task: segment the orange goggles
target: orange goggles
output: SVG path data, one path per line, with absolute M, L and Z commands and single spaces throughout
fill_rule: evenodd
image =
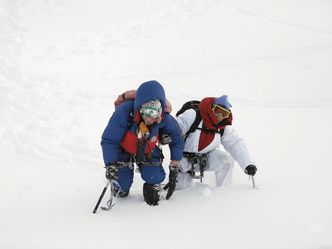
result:
M 231 111 L 219 105 L 215 104 L 213 104 L 212 109 L 212 111 L 216 117 L 220 117 L 227 118 L 230 116 Z

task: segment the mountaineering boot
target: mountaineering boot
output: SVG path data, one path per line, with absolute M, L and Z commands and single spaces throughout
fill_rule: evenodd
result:
M 155 206 L 158 205 L 159 200 L 159 196 L 160 186 L 159 184 L 152 184 L 144 183 L 143 188 L 143 192 L 144 200 L 147 204 L 151 206 Z

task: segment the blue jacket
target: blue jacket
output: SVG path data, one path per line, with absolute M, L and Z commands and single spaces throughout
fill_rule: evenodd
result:
M 159 99 L 162 105 L 163 113 L 162 112 L 163 120 L 158 124 L 153 124 L 150 128 L 150 135 L 147 140 L 155 144 L 159 138 L 160 130 L 168 134 L 172 137 L 172 141 L 169 145 L 171 157 L 171 160 L 181 160 L 184 144 L 179 127 L 176 120 L 169 114 L 165 112 L 165 95 L 163 87 L 156 81 L 149 81 L 142 84 L 138 89 L 136 93 L 136 97 L 134 101 L 127 101 L 121 104 L 114 112 L 108 124 L 103 133 L 101 143 L 105 165 L 115 161 L 127 161 L 134 153 L 129 153 L 122 144 L 123 140 L 132 139 L 133 146 L 136 146 L 137 136 L 137 129 L 141 118 L 139 112 L 140 107 L 145 103 L 151 100 Z M 161 157 L 161 152 L 157 146 L 151 151 L 152 161 L 159 161 Z

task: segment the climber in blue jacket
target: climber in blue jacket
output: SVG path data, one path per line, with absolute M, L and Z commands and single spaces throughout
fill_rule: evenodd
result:
M 146 203 L 153 206 L 158 205 L 159 199 L 160 184 L 164 181 L 166 174 L 162 165 L 163 161 L 163 156 L 160 144 L 168 143 L 170 151 L 169 180 L 167 185 L 168 189 L 166 199 L 170 198 L 175 188 L 179 165 L 182 155 L 184 144 L 177 122 L 169 113 L 165 112 L 165 105 L 166 101 L 164 89 L 160 83 L 156 81 L 147 81 L 140 85 L 137 90 L 135 99 L 125 101 L 116 108 L 108 124 L 103 133 L 101 143 L 106 171 L 106 178 L 110 180 L 114 180 L 117 184 L 112 185 L 112 190 L 117 196 L 124 197 L 128 196 L 133 181 L 134 171 L 134 163 L 136 163 L 142 178 L 145 182 L 143 186 L 143 195 Z M 163 141 L 164 133 L 167 141 Z

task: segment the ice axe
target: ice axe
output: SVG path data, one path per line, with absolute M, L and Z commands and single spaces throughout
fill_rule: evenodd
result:
M 252 184 L 254 189 L 257 189 L 255 182 L 254 177 L 255 176 L 251 175 L 249 177 L 249 181 L 251 178 Z

